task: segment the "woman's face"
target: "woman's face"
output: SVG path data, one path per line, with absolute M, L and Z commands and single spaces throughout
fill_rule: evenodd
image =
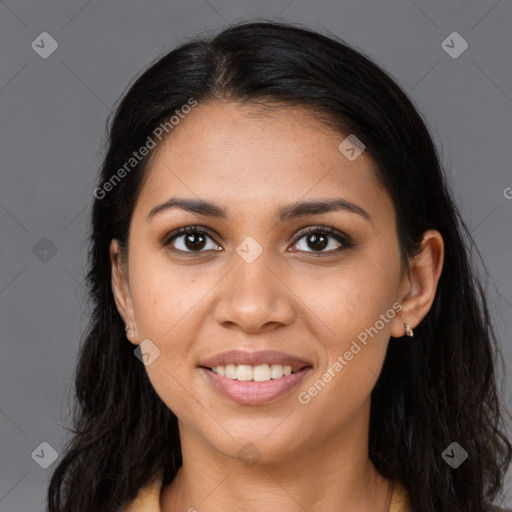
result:
M 327 129 L 309 112 L 287 108 L 263 113 L 253 106 L 217 102 L 200 104 L 185 117 L 154 157 L 134 209 L 129 236 L 128 261 L 115 279 L 119 311 L 135 332 L 132 343 L 141 344 L 149 363 L 145 368 L 158 395 L 180 420 L 180 427 L 205 445 L 234 458 L 241 448 L 255 451 L 262 462 L 280 460 L 315 448 L 329 439 L 367 429 L 371 391 L 380 373 L 390 336 L 404 335 L 399 303 L 406 283 L 402 276 L 393 204 L 383 187 L 379 184 L 365 151 L 356 159 L 337 148 L 346 136 Z M 195 212 L 175 206 L 153 210 L 172 199 L 215 205 Z M 179 234 L 171 241 L 171 231 L 186 226 L 197 226 L 198 233 Z M 340 201 L 341 207 L 299 207 L 305 203 Z M 204 367 L 222 365 L 217 374 Z M 321 227 L 328 227 L 333 233 L 322 233 Z M 229 358 L 230 351 L 241 351 Z

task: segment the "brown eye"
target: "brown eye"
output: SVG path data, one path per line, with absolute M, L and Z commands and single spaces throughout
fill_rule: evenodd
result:
M 313 227 L 305 230 L 300 233 L 297 238 L 294 247 L 298 247 L 301 240 L 304 239 L 305 243 L 298 250 L 306 252 L 318 253 L 323 254 L 323 253 L 330 254 L 341 251 L 352 246 L 353 245 L 349 237 L 329 227 Z
M 194 226 L 187 226 L 174 231 L 169 235 L 164 243 L 165 246 L 171 245 L 174 250 L 181 252 L 206 252 L 202 249 L 219 250 L 221 249 L 216 249 L 217 245 L 212 238 L 208 231 Z M 210 240 L 214 243 L 208 247 L 208 240 Z

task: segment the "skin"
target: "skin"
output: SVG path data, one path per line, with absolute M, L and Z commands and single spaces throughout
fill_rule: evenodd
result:
M 374 174 L 373 164 L 365 152 L 351 162 L 337 148 L 345 136 L 327 127 L 306 111 L 288 108 L 262 112 L 255 106 L 220 101 L 197 105 L 154 154 L 132 216 L 127 254 L 121 254 L 116 239 L 111 243 L 112 287 L 119 312 L 134 334 L 127 339 L 135 345 L 148 338 L 161 349 L 160 356 L 145 369 L 158 395 L 178 417 L 184 463 L 173 482 L 161 490 L 161 511 L 259 511 L 269 508 L 288 512 L 337 510 L 341 511 L 384 512 L 389 509 L 393 484 L 377 472 L 367 454 L 370 394 L 381 370 L 390 337 L 403 337 L 406 323 L 415 328 L 432 306 L 443 263 L 444 245 L 440 234 L 433 230 L 425 231 L 421 251 L 407 269 L 401 268 L 393 202 Z M 310 361 L 313 368 L 299 387 L 269 404 L 254 406 L 238 404 L 216 393 L 197 367 L 201 360 L 230 349 L 272 349 L 296 355 Z M 404 308 L 307 404 L 299 403 L 297 393 L 308 390 L 365 329 L 373 325 L 396 302 Z M 276 222 L 277 209 L 294 201 L 342 197 L 369 212 L 371 222 L 356 213 L 340 210 Z M 147 221 L 148 212 L 173 196 L 209 200 L 226 209 L 229 216 L 225 221 L 172 207 Z M 166 247 L 159 241 L 174 228 L 189 225 L 208 227 L 216 234 L 195 252 L 182 235 Z M 354 246 L 335 253 L 340 243 L 329 234 L 327 247 L 317 248 L 309 236 L 296 237 L 302 228 L 328 225 L 352 238 Z M 235 250 L 248 235 L 254 238 L 264 251 L 253 263 L 247 263 Z M 257 464 L 249 466 L 236 455 L 249 442 L 257 448 Z

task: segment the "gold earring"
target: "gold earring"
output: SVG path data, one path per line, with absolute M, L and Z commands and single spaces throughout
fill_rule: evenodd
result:
M 413 337 L 414 333 L 413 334 L 413 329 L 411 328 L 409 324 L 405 323 L 406 333 L 407 336 L 412 337 Z

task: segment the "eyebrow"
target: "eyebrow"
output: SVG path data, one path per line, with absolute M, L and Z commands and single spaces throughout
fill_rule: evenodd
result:
M 342 198 L 328 198 L 326 199 L 298 202 L 279 208 L 276 221 L 281 222 L 300 217 L 310 215 L 316 215 L 341 210 L 360 215 L 372 224 L 372 219 L 368 212 L 359 206 Z M 152 209 L 147 216 L 146 221 L 150 221 L 152 218 L 166 210 L 173 208 L 179 208 L 192 213 L 227 220 L 229 216 L 226 210 L 212 202 L 200 199 L 193 199 L 173 197 Z

